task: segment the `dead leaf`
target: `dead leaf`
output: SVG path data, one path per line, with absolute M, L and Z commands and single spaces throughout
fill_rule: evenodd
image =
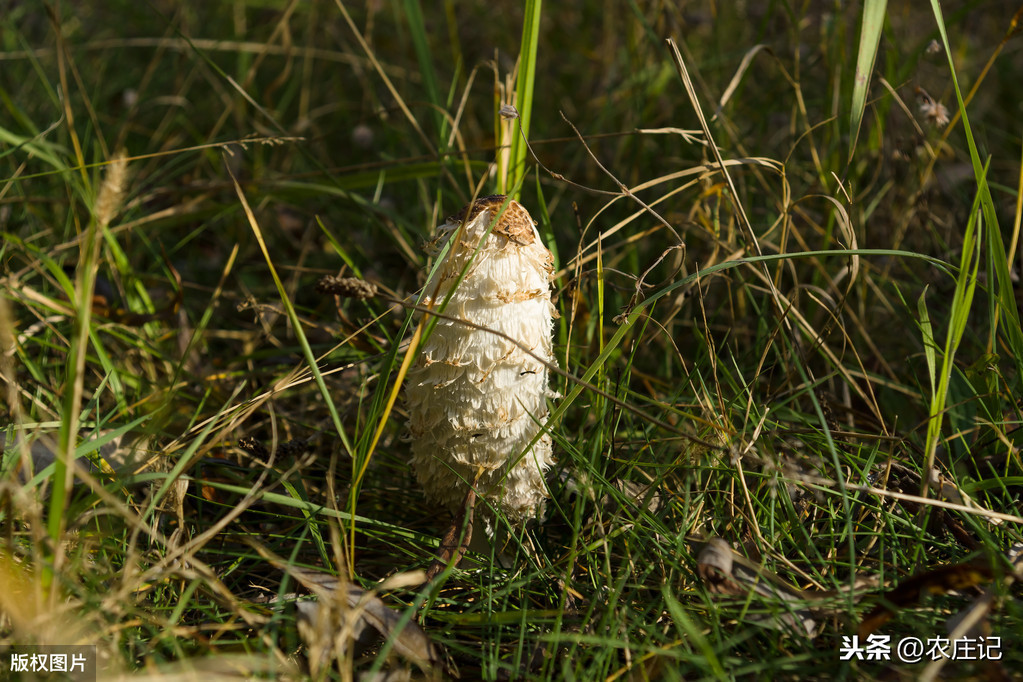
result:
M 858 635 L 862 639 L 873 633 L 894 616 L 897 609 L 909 607 L 918 603 L 921 597 L 927 594 L 944 594 L 951 591 L 967 589 L 989 581 L 994 577 L 990 565 L 975 561 L 943 566 L 914 575 L 902 581 L 882 597 L 882 602 L 865 617 L 858 628 Z
M 697 573 L 711 593 L 743 597 L 751 590 L 768 599 L 783 602 L 787 612 L 774 615 L 774 622 L 765 619 L 761 621 L 776 629 L 799 632 L 812 637 L 817 627 L 814 610 L 804 605 L 810 600 L 831 597 L 833 593 L 812 594 L 786 584 L 777 576 L 764 568 L 754 565 L 747 559 L 735 553 L 727 542 L 720 537 L 710 538 L 697 557 Z
M 434 644 L 424 630 L 404 614 L 390 608 L 372 591 L 365 590 L 336 576 L 322 572 L 295 568 L 254 541 L 249 539 L 248 544 L 273 565 L 288 574 L 317 597 L 316 601 L 296 601 L 299 618 L 299 631 L 309 650 L 310 665 L 317 671 L 333 657 L 341 655 L 351 646 L 365 646 L 372 642 L 374 632 L 390 643 L 394 651 L 428 673 L 450 672 L 445 664 L 442 650 Z M 382 585 L 381 590 L 425 583 L 422 572 L 394 575 Z

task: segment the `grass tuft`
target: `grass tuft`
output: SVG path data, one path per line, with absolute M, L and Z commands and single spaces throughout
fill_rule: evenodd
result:
M 1006 679 L 1023 669 L 1018 647 L 1023 416 L 1023 335 L 1020 300 L 1023 169 L 1013 57 L 1020 9 L 1003 2 L 959 8 L 878 2 L 845 7 L 631 2 L 627 9 L 583 4 L 347 3 L 76 3 L 56 0 L 46 12 L 15 2 L 0 20 L 0 444 L 0 644 L 95 644 L 104 679 L 124 675 L 366 680 L 376 673 L 471 679 L 660 679 L 949 677 Z M 450 519 L 426 501 L 411 470 L 400 384 L 428 324 L 417 326 L 414 306 L 435 263 L 424 248 L 446 216 L 492 191 L 515 195 L 536 219 L 555 260 L 555 391 L 548 422 L 556 459 L 545 518 L 525 527 L 496 516 L 502 547 L 472 548 L 463 562 L 422 583 Z M 842 660 L 839 650 L 854 637 L 946 637 L 1001 638 L 1000 660 Z

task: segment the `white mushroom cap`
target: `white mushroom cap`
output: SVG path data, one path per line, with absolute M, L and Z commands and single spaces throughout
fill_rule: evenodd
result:
M 482 198 L 438 227 L 437 250 L 451 242 L 446 256 L 427 285 L 423 305 L 436 308 L 451 293 L 444 315 L 505 334 L 507 338 L 442 317 L 423 345 L 415 365 L 408 371 L 406 390 L 413 463 L 418 478 L 429 497 L 455 510 L 462 502 L 480 467 L 483 471 L 477 483 L 477 495 L 515 523 L 537 516 L 547 492 L 543 474 L 553 463 L 551 438 L 545 433 L 529 448 L 548 418 L 548 367 L 508 339 L 513 339 L 549 364 L 554 362 L 551 337 L 553 307 L 550 300 L 551 257 L 525 207 L 513 200 L 495 196 Z M 485 504 L 478 504 L 490 531 L 492 519 Z M 489 235 L 486 231 L 507 200 L 507 205 Z M 452 290 L 466 264 L 471 263 L 464 279 Z

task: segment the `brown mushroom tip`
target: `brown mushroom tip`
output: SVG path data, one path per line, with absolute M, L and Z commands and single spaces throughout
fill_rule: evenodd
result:
M 475 201 L 463 207 L 460 211 L 448 218 L 447 222 L 452 225 L 457 225 L 474 221 L 481 213 L 490 212 L 491 216 L 499 216 L 497 224 L 492 228 L 492 234 L 503 236 L 510 241 L 523 246 L 531 244 L 536 240 L 535 223 L 523 205 L 519 202 L 504 195 L 496 194 L 477 198 Z

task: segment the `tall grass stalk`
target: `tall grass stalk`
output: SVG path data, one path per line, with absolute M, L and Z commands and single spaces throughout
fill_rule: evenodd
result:
M 985 169 L 985 163 L 981 160 L 967 113 L 965 102 L 960 89 L 942 12 L 938 0 L 930 0 L 949 66 L 949 73 L 954 89 L 966 139 L 984 221 L 987 225 L 985 245 L 990 254 L 988 276 L 996 285 L 988 288 L 990 329 L 989 336 L 989 352 L 994 352 L 1000 319 L 1004 316 L 1006 320 L 1006 339 L 1017 370 L 1016 390 L 1023 390 L 1023 329 L 1013 293 L 1014 289 L 1009 270 L 1009 263 L 1002 240 L 1002 233 L 998 226 L 998 220 Z M 1013 18 L 1013 24 L 1019 20 L 1019 11 Z
M 847 162 L 851 162 L 854 156 L 869 92 L 869 87 L 872 80 L 875 63 L 886 16 L 887 0 L 865 0 L 862 13 L 859 46 L 856 57 L 855 73 L 849 113 L 850 144 Z
M 534 94 L 539 46 L 539 34 L 542 17 L 542 0 L 526 0 L 524 7 L 524 20 L 521 34 L 522 38 L 518 61 L 515 105 L 518 111 L 518 127 L 511 137 L 510 170 L 507 183 L 500 192 L 509 195 L 517 201 L 520 197 L 520 190 L 527 172 L 528 145 L 534 106 Z

